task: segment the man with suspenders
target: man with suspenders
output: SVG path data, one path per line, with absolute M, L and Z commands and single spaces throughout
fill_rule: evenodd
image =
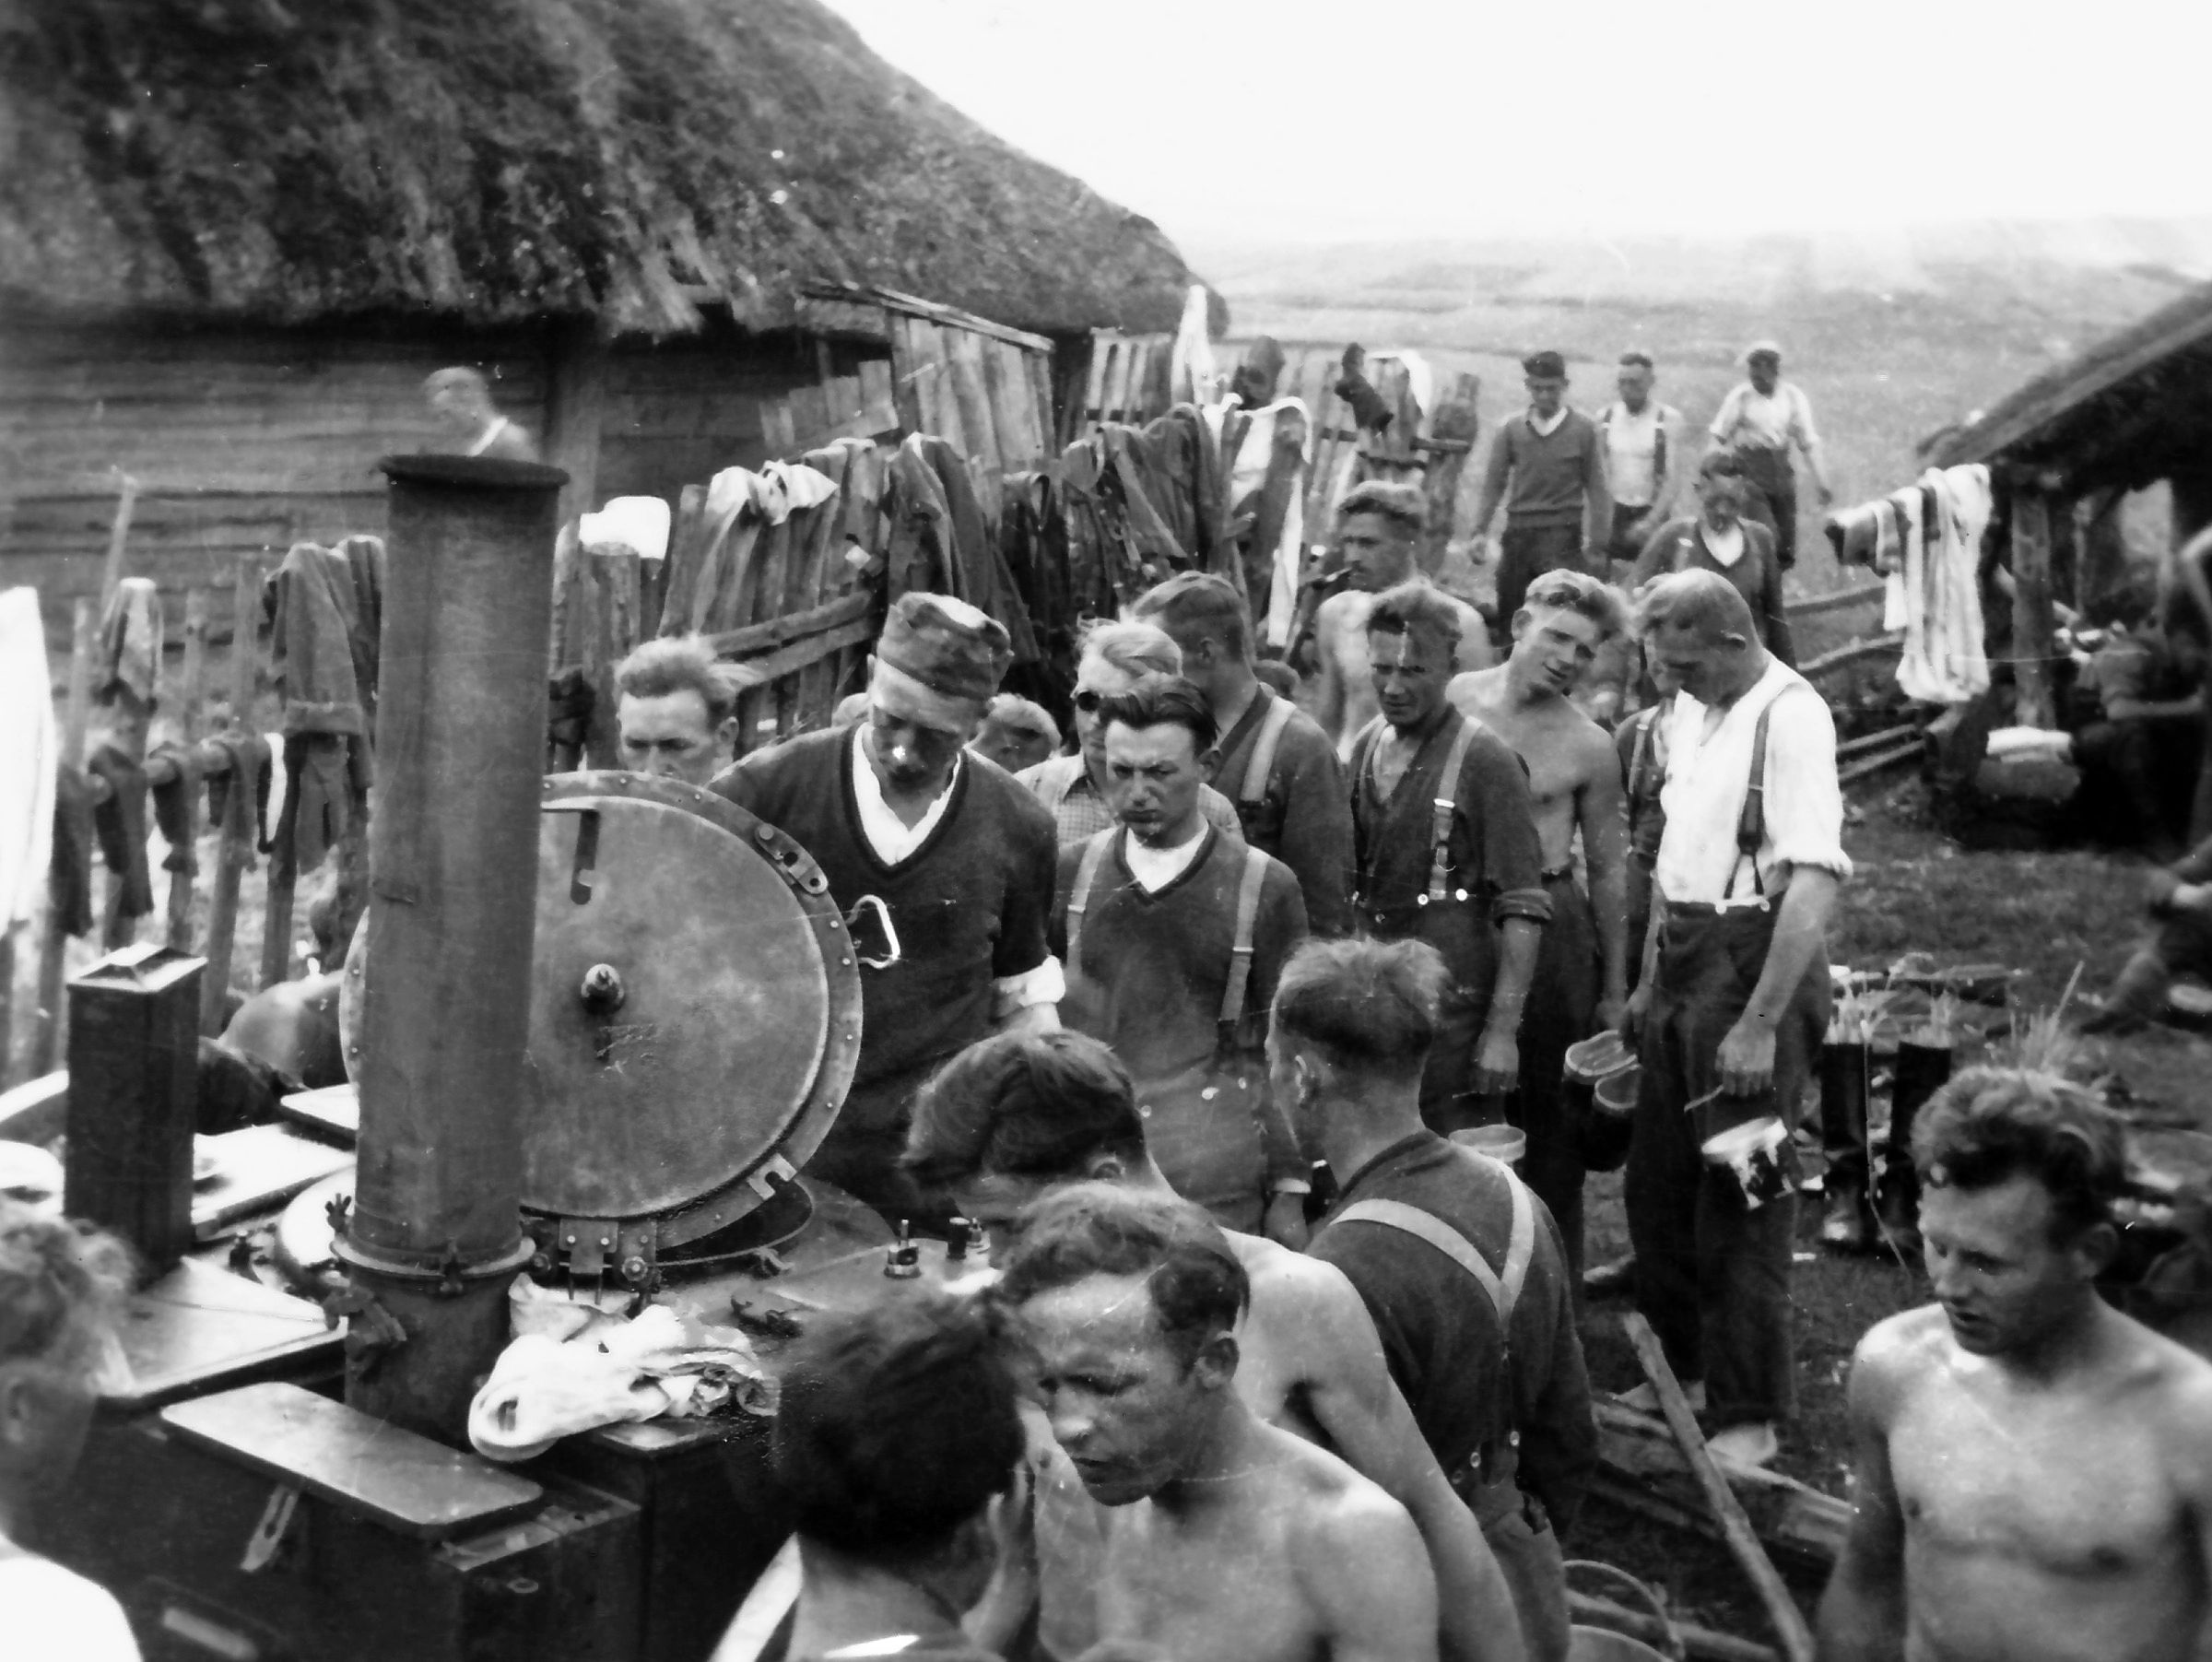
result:
M 1206 695 L 1222 733 L 1215 785 L 1235 803 L 1247 843 L 1281 860 L 1300 880 L 1312 934 L 1329 937 L 1351 932 L 1348 881 L 1352 857 L 1352 821 L 1341 766 L 1330 739 L 1309 715 L 1260 682 L 1253 666 L 1247 608 L 1231 583 L 1216 575 L 1192 572 L 1172 578 L 1138 598 L 1134 615 L 1165 631 L 1182 653 L 1182 675 Z
M 1563 1246 L 1547 1212 L 1507 1166 L 1442 1139 L 1422 1123 L 1421 1078 L 1449 972 L 1435 949 L 1418 940 L 1310 942 L 1292 958 L 1277 989 L 1267 1047 L 1273 1088 L 1306 1152 L 1327 1160 L 1342 1188 L 1307 1250 L 1349 1278 L 1373 1319 L 1392 1373 L 1433 1453 L 1483 1530 L 1514 1597 L 1529 1657 L 1558 1662 L 1568 1654 L 1568 1611 L 1557 1531 L 1574 1517 L 1595 1457 L 1596 1436 Z
M 1718 573 L 1693 570 L 1661 578 L 1644 592 L 1640 619 L 1648 649 L 1681 688 L 1663 722 L 1665 770 L 1645 969 L 1626 1021 L 1644 1070 L 1623 1194 L 1636 1260 L 1636 1297 L 1688 1393 L 1707 1409 L 1716 1458 L 1759 1465 L 1777 1452 L 1777 1426 L 1794 1406 L 1789 1289 L 1796 1209 L 1794 1192 L 1750 1203 L 1732 1170 L 1703 1159 L 1703 1143 L 1722 1132 L 1771 1114 L 1794 1129 L 1808 1072 L 1826 1027 L 1830 989 L 1824 935 L 1841 881 L 1848 876 L 1832 717 L 1817 690 L 1762 647 L 1744 596 Z M 1778 1154 L 1785 1178 L 1795 1179 L 1794 1149 L 1786 1140 Z
M 1178 1193 L 1209 1210 L 1223 1226 L 1301 1247 L 1310 1172 L 1267 1092 L 1261 1050 L 1267 1005 L 1283 961 L 1307 933 L 1298 883 L 1282 863 L 1209 827 L 1198 808 L 1197 786 L 1214 763 L 1216 735 L 1211 711 L 1197 690 L 1181 678 L 1152 678 L 1100 704 L 1110 796 L 1120 826 L 1063 847 L 1049 938 L 1067 970 L 1067 1024 L 1111 1045 L 1135 1078 L 1153 1156 Z
M 1368 644 L 1381 714 L 1361 732 L 1353 748 L 1350 786 L 1355 833 L 1354 904 L 1360 931 L 1382 938 L 1419 937 L 1440 950 L 1451 975 L 1420 1096 L 1424 1120 L 1441 1134 L 1503 1118 L 1503 1097 L 1518 1082 L 1518 1028 L 1551 902 L 1543 886 L 1541 853 L 1526 772 L 1510 747 L 1451 706 L 1448 697 L 1460 620 L 1451 603 L 1432 587 L 1407 583 L 1375 598 Z

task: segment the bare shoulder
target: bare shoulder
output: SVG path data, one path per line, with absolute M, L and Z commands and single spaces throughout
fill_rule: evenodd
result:
M 2147 1396 L 2147 1408 L 2164 1421 L 2176 1447 L 2191 1446 L 2200 1450 L 2200 1461 L 2212 1468 L 2212 1361 L 2136 1321 L 2114 1312 L 2115 1324 L 2126 1341 L 2121 1364 L 2129 1385 Z
M 1288 1529 L 1291 1547 L 1309 1574 L 1339 1573 L 1347 1566 L 1371 1567 L 1425 1556 L 1419 1533 L 1404 1506 L 1375 1482 L 1359 1473 L 1338 1456 L 1286 1432 L 1268 1427 L 1283 1456 L 1279 1469 L 1292 1488 Z
M 1349 1317 L 1365 1319 L 1365 1307 L 1349 1279 L 1337 1267 L 1259 1236 L 1232 1232 L 1228 1237 L 1249 1278 L 1253 1318 L 1271 1326 L 1277 1321 L 1315 1324 L 1312 1330 L 1324 1333 Z
M 1491 701 L 1495 682 L 1501 671 L 1496 666 L 1462 671 L 1452 678 L 1447 687 L 1447 698 L 1463 714 L 1477 719 Z
M 1901 1312 L 1877 1324 L 1864 1335 L 1853 1351 L 1850 1385 L 1851 1399 L 1854 1412 L 1885 1423 L 1897 1406 L 1918 1386 L 1946 1367 L 1954 1348 L 1947 1321 L 1939 1306 L 1931 1304 Z
M 1322 601 L 1314 615 L 1317 627 L 1324 630 L 1339 630 L 1354 626 L 1364 615 L 1366 606 L 1371 597 L 1361 592 L 1354 590 L 1341 590 Z

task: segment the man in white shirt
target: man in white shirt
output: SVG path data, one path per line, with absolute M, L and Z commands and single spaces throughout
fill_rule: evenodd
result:
M 0 1197 L 0 1652 L 16 1662 L 137 1662 L 138 1650 L 119 1603 L 99 1585 L 18 1545 L 38 1509 L 59 1493 L 76 1465 L 92 1419 L 100 1376 L 117 1355 L 112 1317 L 130 1278 L 128 1255 L 119 1244 Z
M 1754 488 L 1747 513 L 1774 531 L 1780 562 L 1785 571 L 1794 563 L 1797 491 L 1790 454 L 1793 447 L 1802 451 L 1815 484 L 1818 507 L 1826 510 L 1834 500 L 1808 398 L 1798 385 L 1781 381 L 1781 348 L 1772 341 L 1760 341 L 1747 349 L 1744 360 L 1748 379 L 1727 394 L 1709 430 L 1709 451 L 1729 451 L 1737 456 Z
M 1678 410 L 1651 397 L 1656 378 L 1652 358 L 1639 349 L 1621 354 L 1616 379 L 1620 397 L 1599 411 L 1596 421 L 1604 446 L 1613 512 L 1607 558 L 1614 562 L 1636 560 L 1652 533 L 1668 520 L 1688 461 L 1683 418 Z
M 1788 1297 L 1795 1220 L 1794 1152 L 1784 1137 L 1778 1158 L 1792 1192 L 1750 1202 L 1731 1169 L 1704 1158 L 1704 1143 L 1725 1130 L 1771 1117 L 1791 1128 L 1829 1014 L 1826 926 L 1850 863 L 1840 843 L 1842 817 L 1832 718 L 1818 691 L 1763 648 L 1743 595 L 1719 573 L 1690 570 L 1657 579 L 1644 593 L 1639 616 L 1647 650 L 1681 686 L 1665 723 L 1666 776 L 1644 972 L 1624 1023 L 1638 1043 L 1643 1079 L 1624 1193 L 1636 1263 L 1636 1295 L 1686 1389 L 1710 1411 L 1715 1456 L 1753 1465 L 1771 1457 L 1794 1397 Z
M 497 410 L 485 376 L 474 368 L 456 366 L 435 371 L 424 383 L 424 393 L 431 412 L 453 436 L 453 454 L 530 462 L 540 460 L 537 445 L 524 430 Z

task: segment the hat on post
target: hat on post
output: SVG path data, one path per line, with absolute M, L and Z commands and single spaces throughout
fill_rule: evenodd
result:
M 894 604 L 875 653 L 879 661 L 942 697 L 987 701 L 995 692 L 1012 657 L 1010 637 L 1005 626 L 969 603 L 946 595 L 912 590 Z
M 1524 374 L 1529 379 L 1565 379 L 1567 375 L 1566 364 L 1562 353 L 1547 349 L 1533 353 L 1523 360 Z

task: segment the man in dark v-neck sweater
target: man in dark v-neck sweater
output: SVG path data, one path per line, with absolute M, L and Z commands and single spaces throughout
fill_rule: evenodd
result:
M 1005 666 L 1005 631 L 993 620 L 947 597 L 915 593 L 902 598 L 878 644 L 867 720 L 794 738 L 742 759 L 711 787 L 793 837 L 820 866 L 838 907 L 849 913 L 865 895 L 884 902 L 902 953 L 894 966 L 862 969 L 863 1036 L 846 1103 L 806 1168 L 893 1217 L 927 1218 L 922 1196 L 899 1166 L 915 1090 L 938 1062 L 1010 1021 L 1028 1020 L 1052 1026 L 1062 977 L 1044 943 L 1057 843 L 1053 817 L 1001 768 L 963 749 Z M 925 811 L 911 821 L 894 813 L 889 796 L 908 773 L 936 790 Z M 865 950 L 873 929 L 865 924 L 857 932 Z
M 1132 1073 L 1160 1163 L 1178 1191 L 1247 1232 L 1301 1224 L 1307 1173 L 1287 1123 L 1266 1104 L 1265 1047 L 1267 1008 L 1282 964 L 1308 932 L 1298 880 L 1281 862 L 1219 833 L 1199 813 L 1196 788 L 1215 756 L 1213 720 L 1202 695 L 1187 682 L 1157 678 L 1103 703 L 1110 793 L 1122 823 L 1091 860 L 1077 944 L 1071 951 L 1069 914 L 1093 843 L 1071 843 L 1062 849 L 1048 944 L 1066 961 L 1068 988 L 1061 1011 L 1068 1026 L 1108 1043 Z M 1253 917 L 1252 951 L 1239 1020 L 1231 1035 L 1220 1030 L 1242 890 L 1253 861 L 1263 863 Z M 1222 1072 L 1209 1099 L 1193 1075 L 1215 1063 Z
M 1744 596 L 1758 627 L 1761 644 L 1788 668 L 1796 666 L 1774 533 L 1756 521 L 1742 517 L 1747 488 L 1737 458 L 1724 451 L 1707 457 L 1701 464 L 1696 491 L 1700 505 L 1698 515 L 1671 520 L 1653 532 L 1629 577 L 1628 587 L 1632 595 L 1658 577 L 1687 570 L 1709 570 L 1725 578 Z
M 1518 1076 L 1517 1031 L 1543 926 L 1551 915 L 1526 774 L 1516 754 L 1493 734 L 1460 715 L 1446 697 L 1458 624 L 1455 614 L 1410 583 L 1379 597 L 1371 624 L 1371 654 L 1382 715 L 1356 743 L 1350 772 L 1355 840 L 1355 905 L 1361 932 L 1382 938 L 1418 937 L 1439 949 L 1453 977 L 1423 1079 L 1422 1110 L 1428 1125 L 1442 1133 L 1501 1118 L 1503 1098 Z M 1451 801 L 1441 896 L 1434 896 L 1439 799 Z M 1469 729 L 1455 779 L 1443 778 L 1463 726 Z

